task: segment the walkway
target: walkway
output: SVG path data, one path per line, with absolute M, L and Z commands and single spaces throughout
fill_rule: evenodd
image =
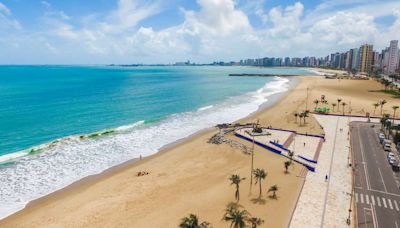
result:
M 326 227 L 348 227 L 346 221 L 349 216 L 348 210 L 350 206 L 352 183 L 352 177 L 351 168 L 348 167 L 348 162 L 350 146 L 349 135 L 348 136 L 349 128 L 348 123 L 352 121 L 366 121 L 365 118 L 342 117 L 337 116 L 313 115 L 325 130 L 326 141 L 322 146 L 317 165 L 316 172 L 308 172 L 303 188 L 289 227 L 307 227 L 311 228 Z M 328 181 L 325 181 L 325 175 L 328 175 Z

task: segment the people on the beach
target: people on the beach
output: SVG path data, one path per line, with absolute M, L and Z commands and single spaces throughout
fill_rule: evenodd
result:
M 141 171 L 137 173 L 137 176 L 142 176 L 149 175 L 149 172 Z
M 328 179 L 328 175 L 325 176 L 325 180 L 327 183 Z

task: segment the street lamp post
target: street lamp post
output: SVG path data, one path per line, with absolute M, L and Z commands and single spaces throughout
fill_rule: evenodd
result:
M 254 146 L 255 142 L 254 133 L 255 129 L 254 124 L 253 122 L 252 138 L 252 152 L 251 156 L 252 154 L 251 163 L 251 169 L 250 178 L 251 176 L 250 183 L 250 189 L 251 189 L 253 181 L 253 172 L 254 156 Z
M 309 89 L 307 86 L 306 91 L 306 110 L 308 110 L 308 101 L 309 93 L 308 95 Z

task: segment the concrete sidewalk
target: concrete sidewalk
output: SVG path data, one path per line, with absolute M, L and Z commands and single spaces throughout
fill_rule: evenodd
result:
M 336 116 L 314 115 L 314 116 L 324 129 L 326 136 L 326 141 L 322 146 L 317 165 L 316 172 L 308 172 L 301 194 L 291 221 L 290 226 L 295 228 L 310 227 L 349 227 L 346 223 L 349 214 L 352 186 L 352 173 L 351 169 L 348 165 L 349 159 L 350 144 L 349 137 L 349 123 L 353 121 L 366 121 L 366 118 L 344 117 Z M 324 180 L 328 174 L 328 181 Z

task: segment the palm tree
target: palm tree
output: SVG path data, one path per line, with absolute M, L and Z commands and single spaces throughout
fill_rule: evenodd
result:
M 348 104 L 344 102 L 342 103 L 343 109 L 343 114 L 344 116 L 345 112 L 344 109 L 345 111 L 345 106 Z
M 230 228 L 245 228 L 246 226 L 246 221 L 250 220 L 249 219 L 249 213 L 245 210 L 239 210 L 237 206 L 229 205 L 227 208 L 223 217 L 223 220 L 227 222 L 231 222 Z
M 336 103 L 332 103 L 332 109 L 333 107 L 332 111 L 334 112 L 334 110 L 337 105 Z
M 307 111 L 306 109 L 303 113 L 304 124 L 306 124 L 306 118 L 310 117 L 308 116 L 309 112 L 308 109 Z
M 374 108 L 374 115 L 378 106 L 379 107 L 380 104 L 379 103 L 375 103 L 373 104 Z
M 286 175 L 288 173 L 288 169 L 292 163 L 290 162 L 292 161 L 285 161 L 284 163 L 285 171 Z
M 295 119 L 296 124 L 297 122 L 297 117 L 300 115 L 297 113 L 298 112 L 294 113 Z
M 245 180 L 245 178 L 240 178 L 240 176 L 235 174 L 236 175 L 231 175 L 231 177 L 229 177 L 230 182 L 231 180 L 231 185 L 236 185 L 236 186 L 235 198 L 238 202 L 240 198 L 239 195 L 239 185 L 242 180 Z
M 301 113 L 297 116 L 299 116 L 299 124 L 301 127 L 302 123 L 303 122 L 301 122 L 304 116 L 304 113 Z
M 264 222 L 265 221 L 260 218 L 255 217 L 251 217 L 248 221 L 251 225 L 252 228 L 256 228 L 264 223 Z
M 396 114 L 396 110 L 400 107 L 398 106 L 392 106 L 393 112 L 394 110 L 393 118 L 395 118 Z
M 195 214 L 191 214 L 187 217 L 182 218 L 181 222 L 179 226 L 181 228 L 211 228 L 211 224 L 210 223 L 205 221 L 200 224 L 199 223 L 198 218 Z
M 289 149 L 288 154 L 290 158 L 290 162 L 292 162 L 294 154 L 294 152 L 290 150 Z
M 268 191 L 269 192 L 273 192 L 272 198 L 274 198 L 275 200 L 276 196 L 276 191 L 278 191 L 278 186 L 276 185 L 274 185 L 270 187 Z
M 343 100 L 341 99 L 337 99 L 338 103 L 337 105 L 339 106 L 341 101 Z
M 259 194 L 259 198 L 261 198 L 262 190 L 262 180 L 266 178 L 267 174 L 264 169 L 260 169 L 258 168 L 253 171 L 254 172 L 254 176 L 256 180 L 255 184 L 259 183 L 259 187 L 260 191 Z
M 383 106 L 388 102 L 386 100 L 382 100 L 379 102 L 381 109 L 381 116 L 383 113 Z
M 319 100 L 317 99 L 312 102 L 315 104 L 315 108 L 319 107 L 318 106 Z
M 390 85 L 393 83 L 389 82 L 391 81 L 385 80 L 384 83 L 385 90 L 387 90 Z
M 387 121 L 389 117 L 388 114 L 384 114 L 381 119 L 380 121 L 382 125 L 381 124 L 382 128 L 381 127 L 382 131 L 386 126 L 387 125 Z
M 393 112 L 394 110 L 393 117 L 393 124 L 392 124 L 394 127 L 394 122 L 396 115 L 395 117 L 396 113 L 396 110 L 400 107 L 398 106 L 392 106 Z

